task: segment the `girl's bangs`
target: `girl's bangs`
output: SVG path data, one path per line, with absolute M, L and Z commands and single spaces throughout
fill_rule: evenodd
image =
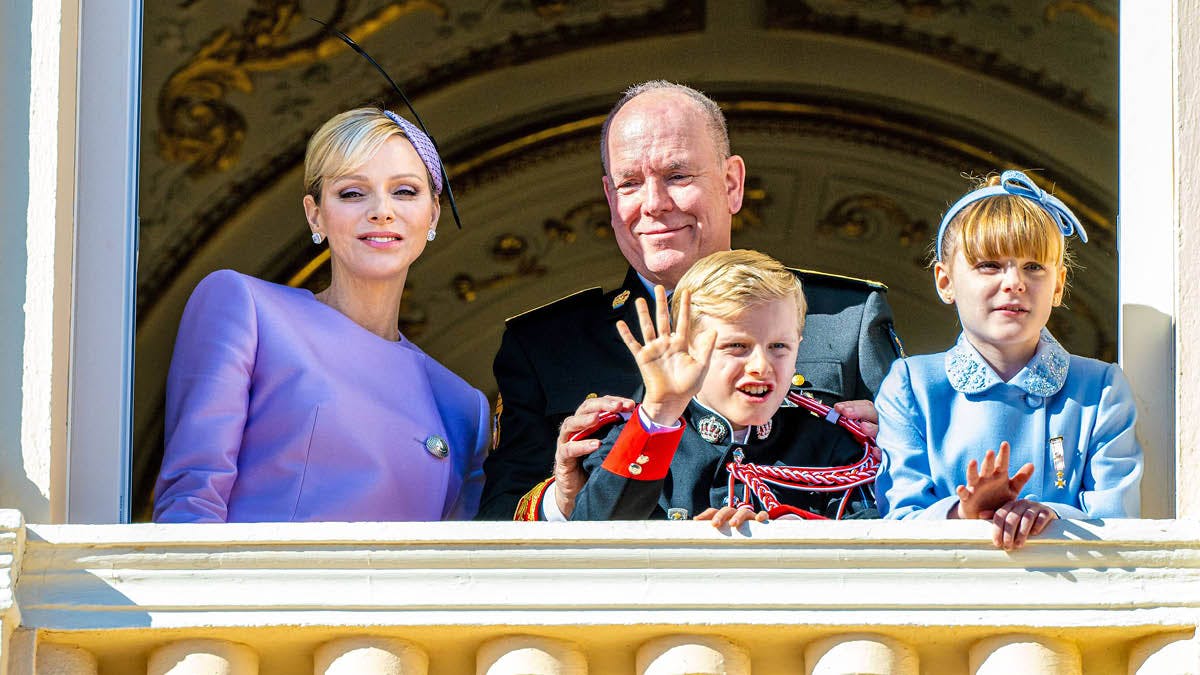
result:
M 1022 197 L 999 196 L 979 201 L 959 214 L 958 240 L 967 262 L 973 265 L 983 260 L 993 260 L 1010 257 L 1030 259 L 1049 264 L 1063 263 L 1064 245 L 1063 237 L 1053 218 L 1038 205 Z

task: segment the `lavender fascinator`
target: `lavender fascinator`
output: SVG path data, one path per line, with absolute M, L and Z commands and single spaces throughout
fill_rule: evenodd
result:
M 415 125 L 392 111 L 384 111 L 385 115 L 400 127 L 413 145 L 421 159 L 429 171 L 435 193 L 440 195 L 444 189 L 456 224 L 461 230 L 461 221 L 455 198 L 444 166 L 441 161 L 436 142 L 428 132 L 427 128 L 403 91 L 377 61 L 352 39 L 344 33 L 317 18 L 311 18 L 337 37 L 370 63 L 386 80 L 395 90 L 416 121 Z

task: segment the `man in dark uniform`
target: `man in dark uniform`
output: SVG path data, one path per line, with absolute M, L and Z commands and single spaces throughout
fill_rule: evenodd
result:
M 710 253 L 730 248 L 731 216 L 741 208 L 746 168 L 741 157 L 730 153 L 724 117 L 716 103 L 692 88 L 654 80 L 629 89 L 608 116 L 602 130 L 603 185 L 611 214 L 615 239 L 631 267 L 621 287 L 605 294 L 600 288 L 586 290 L 509 320 L 493 367 L 501 395 L 498 442 L 485 464 L 486 478 L 479 519 L 512 519 L 524 497 L 523 516 L 535 515 L 547 489 L 554 493 L 559 518 L 568 516 L 584 477 L 578 459 L 600 447 L 597 440 L 569 441 L 570 434 L 591 425 L 602 412 L 632 410 L 634 403 L 626 398 L 641 384 L 636 365 L 614 327 L 621 318 L 634 327 L 634 302 L 639 296 L 654 306 L 649 288 L 658 283 L 671 290 L 691 264 Z M 797 381 L 828 402 L 871 398 L 898 352 L 884 286 L 843 277 L 799 271 L 808 299 L 807 331 L 797 356 Z M 874 422 L 871 403 L 859 401 L 841 413 Z

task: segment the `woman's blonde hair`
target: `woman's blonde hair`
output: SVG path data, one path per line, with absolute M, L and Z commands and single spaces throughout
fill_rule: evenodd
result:
M 305 193 L 311 196 L 319 205 L 324 181 L 346 175 L 355 168 L 364 164 L 393 136 L 408 138 L 399 125 L 377 108 L 357 108 L 339 114 L 330 119 L 315 132 L 308 142 L 304 166 L 304 179 Z M 433 180 L 426 166 L 428 184 L 433 186 Z M 431 189 L 431 196 L 436 198 Z
M 933 260 L 951 261 L 960 247 L 968 264 L 973 265 L 982 260 L 994 260 L 1007 257 L 1026 258 L 1044 263 L 1071 267 L 1072 261 L 1066 247 L 1065 239 L 1056 220 L 1042 205 L 1026 197 L 1010 194 L 1001 194 L 983 198 L 964 207 L 947 226 L 941 242 L 941 251 L 933 251 Z M 1000 185 L 1000 176 L 992 175 L 980 181 L 976 189 Z
M 751 250 L 733 250 L 714 253 L 698 261 L 685 273 L 676 287 L 671 305 L 672 324 L 678 323 L 680 308 L 675 299 L 681 297 L 681 290 L 690 292 L 691 319 L 689 329 L 695 331 L 701 316 L 725 319 L 736 317 L 753 305 L 780 299 L 794 298 L 797 306 L 797 330 L 802 334 L 806 310 L 806 302 L 800 281 L 797 276 L 778 261 L 762 253 Z

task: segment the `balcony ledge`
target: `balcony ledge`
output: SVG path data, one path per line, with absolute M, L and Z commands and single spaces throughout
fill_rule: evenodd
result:
M 993 548 L 988 524 L 965 522 L 771 522 L 724 534 L 703 523 L 364 523 L 100 526 L 30 525 L 25 528 L 23 556 L 9 555 L 20 564 L 15 599 L 23 625 L 53 630 L 296 625 L 590 625 L 628 622 L 685 625 L 693 623 L 862 625 L 1195 627 L 1200 621 L 1200 523 L 1189 521 L 1061 521 L 1017 553 Z M 15 547 L 20 526 L 0 519 L 0 544 Z

